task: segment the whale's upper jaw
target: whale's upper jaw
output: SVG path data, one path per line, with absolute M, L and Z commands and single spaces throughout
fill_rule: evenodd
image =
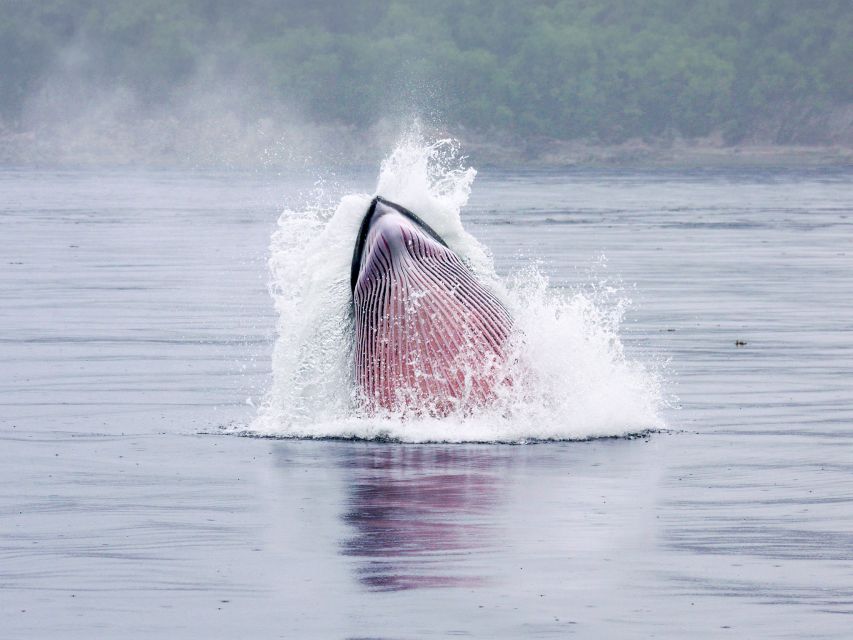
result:
M 354 291 L 358 280 L 367 243 L 368 236 L 374 227 L 394 225 L 393 218 L 398 218 L 397 223 L 402 224 L 411 224 L 424 234 L 444 247 L 448 246 L 441 236 L 415 214 L 406 208 L 385 199 L 380 196 L 375 196 L 372 201 L 361 223 L 354 248 L 351 269 L 351 291 Z M 387 237 L 400 237 L 395 234 Z M 402 215 L 403 220 L 399 219 Z

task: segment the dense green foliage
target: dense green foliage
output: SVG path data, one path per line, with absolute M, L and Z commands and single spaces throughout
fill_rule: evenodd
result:
M 484 131 L 617 141 L 633 136 L 702 135 L 721 129 L 731 140 L 747 134 L 756 122 L 782 110 L 819 110 L 853 102 L 853 2 L 849 0 L 401 0 L 241 0 L 0 0 L 0 115 L 13 122 L 20 114 L 28 96 L 66 57 L 77 55 L 74 69 L 90 82 L 129 86 L 145 101 L 167 102 L 176 89 L 200 73 L 248 79 L 268 91 L 267 97 L 301 107 L 318 120 L 364 126 L 401 105 L 440 112 L 447 123 Z

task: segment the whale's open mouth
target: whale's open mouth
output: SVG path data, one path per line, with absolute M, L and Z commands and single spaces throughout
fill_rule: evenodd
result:
M 367 407 L 392 411 L 407 410 L 437 414 L 443 414 L 484 404 L 494 396 L 496 386 L 505 382 L 505 347 L 512 328 L 511 317 L 499 300 L 479 282 L 470 270 L 435 231 L 415 214 L 404 207 L 377 197 L 372 202 L 362 221 L 353 254 L 351 277 L 355 330 L 355 374 L 361 397 Z

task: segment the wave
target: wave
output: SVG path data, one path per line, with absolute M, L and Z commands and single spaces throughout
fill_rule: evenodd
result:
M 527 264 L 503 279 L 496 274 L 490 252 L 463 228 L 461 215 L 477 173 L 466 165 L 457 142 L 451 139 L 426 140 L 417 128 L 411 129 L 382 163 L 375 193 L 347 194 L 334 208 L 319 204 L 282 212 L 271 241 L 269 262 L 272 294 L 278 315 L 277 336 L 273 357 L 272 382 L 253 422 L 246 428 L 233 428 L 242 434 L 271 437 L 376 439 L 409 442 L 520 442 L 622 436 L 664 427 L 660 412 L 664 405 L 660 373 L 627 356 L 618 332 L 630 302 L 612 286 L 594 282 L 580 290 L 564 291 L 550 286 L 547 276 L 534 264 Z M 397 414 L 365 415 L 359 410 L 353 382 L 352 326 L 349 275 L 352 247 L 362 218 L 373 195 L 381 195 L 414 211 L 431 226 L 510 310 L 523 337 L 515 345 L 513 379 L 521 382 L 499 390 L 494 402 L 475 411 L 441 418 Z

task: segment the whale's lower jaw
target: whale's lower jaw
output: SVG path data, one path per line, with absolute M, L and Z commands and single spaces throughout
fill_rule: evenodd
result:
M 490 402 L 501 384 L 508 384 L 505 369 L 507 343 L 512 329 L 512 320 L 498 300 L 478 282 L 461 260 L 436 237 L 421 230 L 420 224 L 389 211 L 372 224 L 363 248 L 358 276 L 353 291 L 355 330 L 355 374 L 360 398 L 366 409 L 443 415 L 459 411 L 466 412 Z

